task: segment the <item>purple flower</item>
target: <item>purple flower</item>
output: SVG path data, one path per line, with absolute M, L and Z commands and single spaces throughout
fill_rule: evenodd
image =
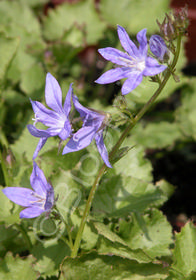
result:
M 38 101 L 31 101 L 32 106 L 35 114 L 35 121 L 34 125 L 29 125 L 27 126 L 30 133 L 34 136 L 40 138 L 39 142 L 33 156 L 33 160 L 37 157 L 38 153 L 44 145 L 49 137 L 55 136 L 59 136 L 62 140 L 66 140 L 70 136 L 72 131 L 71 126 L 69 119 L 69 115 L 71 108 L 72 84 L 70 85 L 63 107 L 62 104 L 62 94 L 61 89 L 58 83 L 54 77 L 49 73 L 48 73 L 46 77 L 46 81 L 45 94 L 46 103 L 52 110 L 48 109 Z M 35 124 L 40 122 L 44 125 L 50 127 L 45 130 L 40 129 L 36 128 Z
M 98 150 L 104 162 L 108 167 L 112 168 L 108 158 L 108 154 L 103 140 L 103 131 L 105 127 L 105 122 L 107 118 L 107 114 L 101 113 L 100 112 L 91 110 L 84 107 L 79 103 L 77 97 L 73 95 L 72 96 L 73 103 L 76 109 L 79 113 L 83 121 L 82 129 L 81 127 L 72 137 L 68 142 L 66 146 L 64 147 L 63 154 L 66 154 L 72 152 L 78 151 L 86 147 L 91 143 L 93 139 L 95 139 Z
M 30 182 L 32 187 L 34 191 L 28 188 L 16 187 L 7 187 L 2 190 L 5 195 L 12 201 L 15 203 L 27 208 L 21 211 L 20 214 L 20 218 L 33 218 L 38 216 L 45 212 L 49 213 L 54 203 L 54 192 L 52 187 L 47 181 L 44 175 L 42 170 L 39 168 L 35 162 L 33 162 L 33 170 L 30 178 Z
M 100 84 L 104 84 L 111 83 L 124 78 L 127 78 L 122 87 L 122 94 L 125 95 L 135 89 L 141 82 L 144 76 L 153 76 L 160 73 L 166 69 L 166 66 L 159 64 L 154 58 L 147 56 L 148 48 L 147 40 L 146 35 L 146 29 L 141 30 L 137 35 L 137 39 L 139 43 L 139 48 L 134 44 L 123 27 L 119 26 L 117 30 L 120 42 L 126 53 L 110 47 L 99 49 L 99 53 L 107 60 L 111 61 L 115 64 L 121 66 L 114 69 L 112 69 L 101 75 L 95 82 Z
M 158 35 L 152 35 L 150 38 L 149 43 L 150 49 L 153 54 L 161 61 L 163 61 L 165 56 L 168 52 L 167 47 L 162 37 Z

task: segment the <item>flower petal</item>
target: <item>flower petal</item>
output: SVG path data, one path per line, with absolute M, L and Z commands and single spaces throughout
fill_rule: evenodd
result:
M 108 48 L 103 48 L 98 50 L 98 51 L 105 59 L 110 61 L 115 64 L 126 67 L 127 63 L 127 61 L 130 62 L 131 60 L 130 56 L 123 52 L 117 49 L 110 47 L 106 47 Z
M 32 135 L 35 137 L 44 138 L 42 137 L 47 137 L 47 138 L 55 135 L 51 135 L 50 132 L 49 132 L 46 130 L 37 129 L 34 125 L 27 125 L 27 127 L 29 131 L 31 134 Z
M 143 29 L 137 33 L 137 39 L 140 45 L 139 48 L 139 52 L 143 55 L 147 55 L 148 46 L 147 45 L 147 39 L 146 35 L 147 29 Z
M 38 166 L 34 160 L 33 164 L 33 168 L 32 173 L 30 177 L 30 182 L 32 187 L 36 193 L 43 197 L 46 197 L 46 193 L 48 189 L 48 184 L 43 172 Z
M 124 68 L 115 68 L 117 69 L 113 69 L 109 70 L 101 75 L 95 82 L 101 84 L 106 84 L 110 83 L 115 82 L 118 80 L 125 78 L 129 75 L 130 71 L 130 69 Z
M 130 38 L 125 29 L 122 27 L 118 25 L 117 30 L 119 38 L 120 41 L 122 46 L 127 53 L 129 53 L 130 56 L 138 56 L 138 49 L 131 39 Z
M 96 133 L 96 129 L 95 127 L 91 127 L 85 126 L 87 127 L 83 127 L 77 131 L 69 141 L 64 148 L 64 149 L 62 154 L 66 154 L 70 152 L 74 152 L 82 149 L 86 147 L 90 144 L 94 137 Z
M 29 207 L 25 209 L 20 212 L 20 218 L 34 218 L 39 216 L 44 212 L 46 211 L 42 208 L 34 206 L 35 207 Z
M 36 202 L 37 198 L 31 194 L 35 194 L 34 193 L 31 189 L 19 187 L 7 187 L 2 190 L 2 191 L 9 199 L 15 203 L 24 207 L 32 206 L 30 205 L 34 202 Z
M 153 76 L 162 72 L 167 68 L 167 66 L 159 64 L 156 60 L 156 59 L 149 57 L 146 60 L 146 67 L 144 71 L 143 70 L 143 75 L 146 76 Z
M 71 98 L 73 94 L 73 90 L 72 87 L 73 83 L 71 83 L 65 99 L 64 106 L 64 111 L 68 119 L 68 116 L 71 110 Z
M 101 133 L 97 133 L 95 137 L 95 141 L 96 141 L 97 148 L 103 160 L 107 167 L 112 168 L 112 166 L 109 161 L 107 149 L 106 149 L 103 139 L 103 132 L 99 132 Z
M 33 155 L 33 160 L 37 157 L 39 152 L 42 148 L 46 142 L 48 138 L 46 137 L 47 138 L 42 137 L 44 138 L 40 138 L 40 139 L 37 146 Z
M 55 111 L 59 113 L 61 113 L 63 112 L 62 105 L 62 92 L 60 87 L 56 79 L 49 73 L 48 73 L 46 77 L 45 95 L 46 103 L 47 105 Z
M 124 83 L 121 90 L 123 95 L 126 95 L 127 94 L 136 88 L 141 82 L 143 78 L 143 77 L 141 73 L 141 72 L 136 71 L 131 73 L 130 74 L 128 78 Z
M 79 103 L 77 96 L 73 95 L 72 96 L 74 106 L 79 113 L 82 118 L 84 119 L 86 116 L 86 115 L 91 114 L 92 111 L 90 109 L 86 108 L 82 105 Z
M 37 101 L 34 101 L 30 100 L 32 105 L 32 107 L 34 111 L 37 123 L 38 122 L 42 122 L 44 125 L 49 126 L 56 126 L 59 121 L 60 117 L 61 116 L 57 113 L 51 110 L 47 109 L 44 105 Z

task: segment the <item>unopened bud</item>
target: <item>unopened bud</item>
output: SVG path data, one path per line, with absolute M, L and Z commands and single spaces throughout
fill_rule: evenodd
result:
M 157 35 L 152 35 L 149 41 L 149 44 L 151 52 L 161 61 L 164 61 L 169 58 L 168 54 L 168 50 L 166 45 L 165 42 L 161 36 Z

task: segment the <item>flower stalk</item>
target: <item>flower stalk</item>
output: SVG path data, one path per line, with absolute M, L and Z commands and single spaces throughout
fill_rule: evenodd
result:
M 165 74 L 164 78 L 161 83 L 160 83 L 158 88 L 152 96 L 148 101 L 142 108 L 138 113 L 132 120 L 131 122 L 126 128 L 115 145 L 110 153 L 109 158 L 111 162 L 112 160 L 118 151 L 123 142 L 130 132 L 131 130 L 151 107 L 164 88 L 169 79 L 174 71 L 179 57 L 181 45 L 181 40 L 182 36 L 180 34 L 177 39 L 176 51 L 175 52 L 172 63 L 171 62 L 170 69 L 165 69 Z M 86 205 L 80 225 L 75 241 L 72 252 L 71 257 L 75 258 L 77 255 L 82 237 L 83 231 L 88 217 L 93 200 L 94 196 L 100 180 L 107 169 L 107 165 L 103 164 L 95 180 L 90 192 Z M 172 71 L 169 70 L 171 69 Z

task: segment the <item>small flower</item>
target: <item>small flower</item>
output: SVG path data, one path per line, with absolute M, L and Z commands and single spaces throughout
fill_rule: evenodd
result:
M 37 157 L 38 153 L 44 145 L 49 137 L 58 136 L 63 140 L 66 140 L 70 136 L 72 131 L 71 126 L 69 119 L 69 115 L 71 108 L 71 104 L 72 84 L 70 85 L 63 107 L 62 104 L 62 94 L 61 89 L 58 83 L 54 77 L 49 73 L 48 73 L 46 77 L 46 81 L 45 94 L 46 103 L 52 110 L 47 109 L 44 105 L 37 101 L 31 101 L 32 106 L 35 114 L 34 125 L 30 125 L 27 126 L 30 133 L 34 136 L 40 138 L 39 142 L 33 156 L 33 160 Z M 39 122 L 50 128 L 45 130 L 39 129 L 34 126 Z
M 166 69 L 166 66 L 159 64 L 154 58 L 147 56 L 148 48 L 147 40 L 146 35 L 146 29 L 141 30 L 137 35 L 137 39 L 139 43 L 139 48 L 134 44 L 123 27 L 119 26 L 117 30 L 120 42 L 126 53 L 110 47 L 99 49 L 99 53 L 106 59 L 120 66 L 114 69 L 109 70 L 100 77 L 95 82 L 103 84 L 111 83 L 124 78 L 127 78 L 122 87 L 122 94 L 125 95 L 133 90 L 142 82 L 143 76 L 153 76 L 160 73 Z
M 91 143 L 93 139 L 95 139 L 98 150 L 104 162 L 108 167 L 112 168 L 108 158 L 108 154 L 103 140 L 103 132 L 106 125 L 106 119 L 108 119 L 108 114 L 102 113 L 83 107 L 78 101 L 77 97 L 73 95 L 72 96 L 73 103 L 76 109 L 79 113 L 83 121 L 82 129 L 81 127 L 72 137 L 68 142 L 66 146 L 64 147 L 63 154 L 66 154 L 72 152 L 78 151 L 86 147 Z
M 158 35 L 152 35 L 150 38 L 149 43 L 150 49 L 153 54 L 161 61 L 163 61 L 168 52 L 167 47 L 162 37 Z
M 2 190 L 5 195 L 12 201 L 15 203 L 27 208 L 21 211 L 20 214 L 20 218 L 32 218 L 36 217 L 40 215 L 44 212 L 49 213 L 54 203 L 54 192 L 52 187 L 47 181 L 44 175 L 42 170 L 39 168 L 35 162 L 33 162 L 33 170 L 30 178 L 30 182 L 32 187 L 34 191 L 28 188 L 16 187 L 7 187 Z

